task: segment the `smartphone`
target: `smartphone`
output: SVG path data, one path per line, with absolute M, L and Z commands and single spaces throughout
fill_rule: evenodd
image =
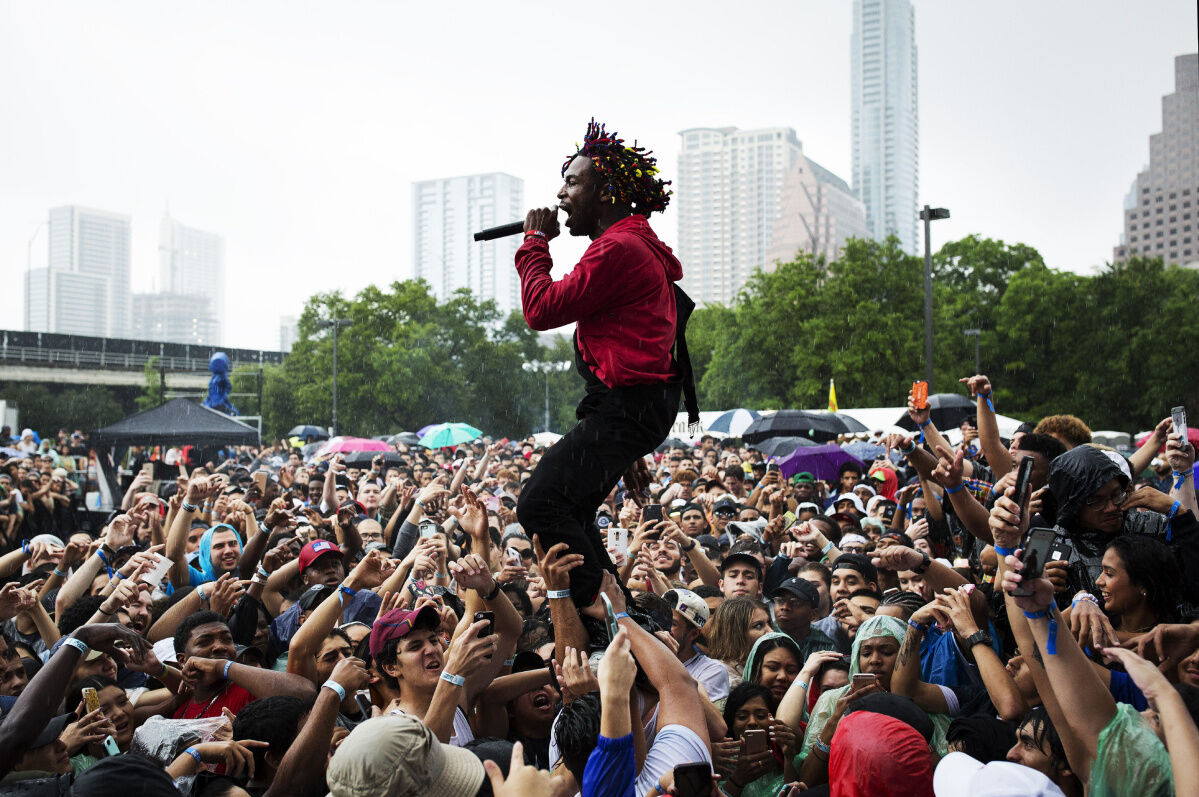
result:
M 704 762 L 678 765 L 674 767 L 674 794 L 678 797 L 708 797 L 712 791 L 712 771 L 710 765 Z
M 928 382 L 921 380 L 913 381 L 911 396 L 914 404 L 917 409 L 923 409 L 928 407 Z
M 513 567 L 521 567 L 521 556 L 520 551 L 512 547 L 508 547 L 506 550 L 509 562 Z
M 745 753 L 748 755 L 764 752 L 767 748 L 767 744 L 768 738 L 766 730 L 758 729 L 750 729 L 743 732 L 742 738 L 745 746 Z
M 1023 548 L 1021 559 L 1024 565 L 1022 572 L 1023 579 L 1020 586 L 1011 594 L 1019 596 L 1026 596 L 1034 594 L 1023 586 L 1031 580 L 1038 578 L 1042 575 L 1045 562 L 1050 561 L 1050 553 L 1055 543 L 1056 535 L 1053 529 L 1040 527 L 1031 529 Z
M 601 592 L 600 597 L 604 605 L 605 619 L 610 638 L 610 640 L 614 638 L 619 631 L 619 625 L 613 608 L 610 600 L 607 595 Z
M 857 691 L 861 689 L 877 683 L 877 675 L 872 673 L 858 673 L 853 676 L 852 681 L 852 691 Z
M 92 687 L 87 687 L 82 689 L 82 695 L 84 699 L 86 707 L 86 713 L 90 713 L 101 708 L 100 700 L 96 689 Z
M 474 613 L 472 622 L 476 623 L 480 621 L 487 621 L 487 626 L 479 632 L 479 638 L 490 636 L 494 633 L 494 612 L 488 611 L 479 611 Z
M 791 511 L 789 510 L 784 513 L 784 518 L 785 522 L 784 527 L 789 529 L 797 520 L 797 516 Z
M 658 522 L 664 520 L 663 512 L 661 504 L 647 504 L 643 509 L 643 521 L 649 521 Z
M 363 717 L 370 718 L 372 705 L 370 697 L 370 693 L 368 689 L 363 689 L 355 692 L 355 701 Z
M 438 525 L 433 521 L 427 518 L 421 520 L 419 525 L 420 533 L 420 537 L 423 539 L 436 537 L 438 530 Z
M 780 472 L 780 466 L 774 462 L 770 462 L 767 467 L 767 472 Z
M 1066 561 L 1068 562 L 1073 552 L 1073 548 L 1071 543 L 1064 539 L 1057 539 L 1050 548 L 1049 561 Z
M 1014 499 L 1019 506 L 1023 507 L 1025 501 L 1028 496 L 1030 489 L 1031 474 L 1034 463 L 1034 458 L 1030 456 L 1023 456 L 1019 464 L 1015 486 Z
M 501 502 L 499 498 L 495 496 L 485 497 L 483 502 L 485 507 L 488 511 L 495 512 L 500 508 Z
M 1188 432 L 1186 418 L 1186 411 L 1184 406 L 1177 406 L 1172 408 L 1171 413 L 1172 417 L 1173 431 L 1181 436 L 1181 443 L 1186 446 Z
M 628 530 L 616 527 L 609 527 L 608 532 L 607 550 L 611 558 L 614 565 L 621 567 L 628 561 Z
M 167 557 L 159 553 L 154 555 L 156 562 L 153 568 L 147 571 L 141 576 L 140 581 L 154 587 L 159 586 L 171 567 L 172 561 Z

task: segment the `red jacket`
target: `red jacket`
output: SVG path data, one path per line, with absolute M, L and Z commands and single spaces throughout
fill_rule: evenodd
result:
M 678 376 L 672 364 L 671 350 L 676 340 L 676 305 L 672 283 L 682 278 L 682 266 L 671 250 L 654 233 L 645 217 L 635 214 L 615 223 L 591 244 L 575 268 L 557 283 L 550 276 L 552 264 L 547 240 L 528 235 L 514 258 L 521 281 L 521 296 L 525 321 L 533 330 L 549 330 L 577 321 L 576 341 L 584 360 L 607 387 L 616 387 L 670 381 Z

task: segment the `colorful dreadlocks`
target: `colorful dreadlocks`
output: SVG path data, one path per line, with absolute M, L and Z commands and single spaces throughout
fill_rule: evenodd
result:
M 659 179 L 656 160 L 649 151 L 636 145 L 627 146 L 617 133 L 607 134 L 604 124 L 597 124 L 593 117 L 588 126 L 583 145 L 563 163 L 562 175 L 577 156 L 588 157 L 600 178 L 606 181 L 606 187 L 614 201 L 627 204 L 637 213 L 648 217 L 651 213 L 663 211 L 668 204 L 671 192 L 665 188 L 670 182 Z

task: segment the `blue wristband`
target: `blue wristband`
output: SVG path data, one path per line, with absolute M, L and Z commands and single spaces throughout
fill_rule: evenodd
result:
M 963 480 L 957 487 L 952 488 L 948 487 L 944 488 L 946 493 L 951 495 L 961 491 L 965 488 L 966 484 Z
M 909 618 L 907 621 L 908 626 L 922 633 L 927 633 L 929 626 L 921 624 Z
M 71 636 L 63 637 L 63 644 L 74 648 L 79 652 L 81 656 L 86 656 L 90 650 L 87 644 L 75 637 Z
M 196 747 L 193 746 L 186 748 L 183 752 L 192 756 L 197 763 L 202 766 L 204 763 L 201 755 Z
M 222 675 L 226 680 L 229 678 L 229 672 L 231 667 L 235 662 L 232 660 L 227 660 L 223 668 Z
M 822 556 L 827 556 L 828 554 L 835 545 L 834 541 L 829 541 L 821 550 Z
M 996 545 L 995 544 L 994 548 L 997 554 L 1001 556 L 1005 556 L 1014 555 L 1016 548 L 1006 548 Z
M 338 694 L 340 700 L 344 701 L 346 698 L 346 693 L 344 688 L 339 684 L 331 679 L 329 679 L 322 684 L 322 688 L 328 688 Z
M 1023 612 L 1024 616 L 1028 619 L 1042 619 L 1048 617 L 1048 611 L 1046 610 L 1035 612 Z
M 629 614 L 626 612 L 620 612 L 615 614 L 615 619 L 628 618 Z
M 194 512 L 198 511 L 198 505 L 190 504 L 185 501 L 181 506 L 182 511 L 189 512 Z

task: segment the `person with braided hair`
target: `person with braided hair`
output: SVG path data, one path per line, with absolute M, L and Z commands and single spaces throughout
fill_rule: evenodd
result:
M 675 419 L 681 394 L 685 395 L 690 423 L 698 424 L 698 410 L 684 332 L 694 302 L 675 284 L 682 276 L 681 263 L 651 229 L 647 217 L 664 209 L 669 201 L 668 183 L 659 177 L 655 157 L 635 143 L 631 146 L 592 119 L 581 147 L 561 166 L 564 183 L 557 196 L 571 235 L 591 237 L 592 242 L 575 268 L 560 281 L 552 280 L 549 242 L 560 233 L 555 209 L 531 209 L 524 224 L 525 239 L 515 255 L 524 315 L 530 328 L 541 331 L 576 323 L 574 342 L 576 368 L 585 381 L 586 393 L 575 411 L 580 423 L 547 451 L 520 495 L 517 517 L 528 533 L 537 533 L 545 550 L 563 541 L 584 560 L 570 572 L 570 595 L 578 606 L 587 606 L 596 599 L 604 568 L 616 573 L 594 522 L 597 508 L 623 474 L 627 495 L 639 504 L 650 479 L 643 457 L 663 441 Z

